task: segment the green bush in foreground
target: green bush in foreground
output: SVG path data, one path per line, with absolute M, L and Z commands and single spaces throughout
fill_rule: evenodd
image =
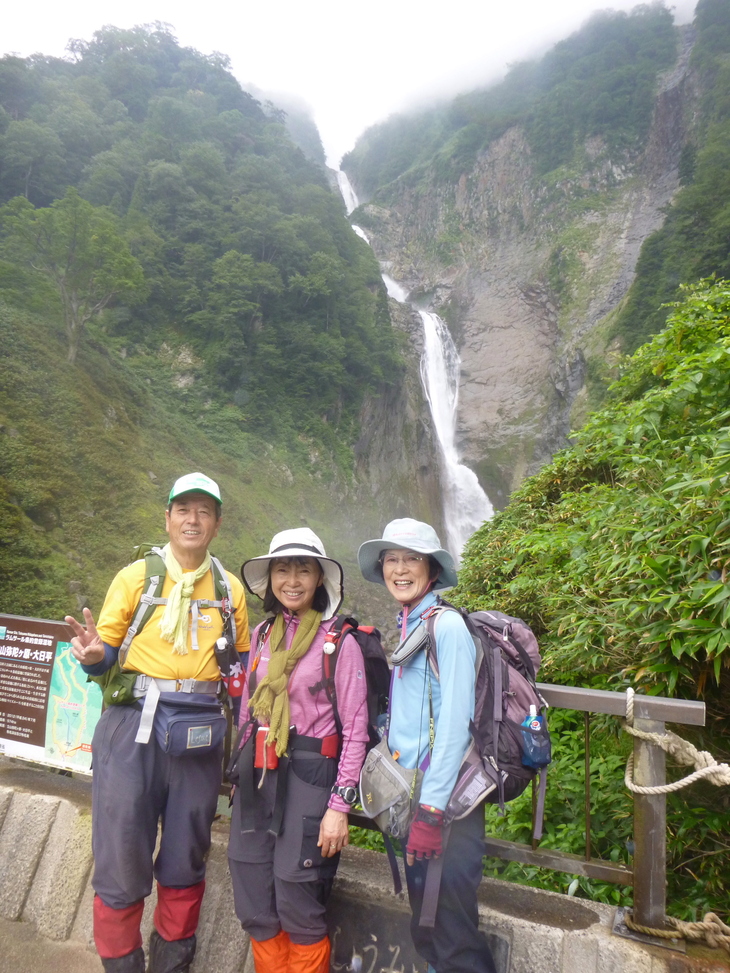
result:
M 629 359 L 603 410 L 594 414 L 569 447 L 515 492 L 508 507 L 476 533 L 468 544 L 454 601 L 472 610 L 493 606 L 530 621 L 543 647 L 543 681 L 622 690 L 629 684 L 641 692 L 705 700 L 709 722 L 698 742 L 720 759 L 728 759 L 730 719 L 730 580 L 730 283 L 706 281 L 687 291 L 684 302 L 674 305 L 666 329 Z M 718 788 L 696 785 L 668 799 L 669 912 L 689 918 L 707 908 L 727 914 L 723 877 L 730 867 L 730 814 L 726 795 Z M 597 720 L 591 750 L 593 836 L 595 856 L 628 861 L 631 820 L 630 801 L 622 785 L 622 770 L 630 743 L 618 736 L 615 722 Z M 551 770 L 544 845 L 580 853 L 584 848 L 582 718 L 570 713 L 552 713 L 551 726 L 558 729 L 555 764 Z M 488 828 L 500 837 L 528 841 L 529 803 L 527 795 L 510 805 L 505 818 L 490 817 Z M 494 865 L 489 872 L 563 891 L 572 878 L 513 865 Z M 579 893 L 610 902 L 630 901 L 629 892 L 581 879 Z

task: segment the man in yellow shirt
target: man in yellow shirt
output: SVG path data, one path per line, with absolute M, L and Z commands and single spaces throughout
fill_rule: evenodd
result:
M 249 627 L 242 583 L 210 557 L 208 549 L 221 524 L 221 495 L 217 484 L 202 473 L 191 473 L 178 479 L 171 490 L 165 517 L 169 543 L 158 552 L 165 580 L 157 597 L 145 588 L 147 569 L 144 557 L 118 572 L 109 589 L 96 626 L 91 611 L 84 609 L 85 627 L 69 616 L 65 619 L 75 632 L 71 651 L 89 675 L 102 675 L 118 662 L 127 676 L 128 688 L 117 695 L 125 702 L 106 708 L 93 737 L 92 827 L 95 942 L 106 973 L 145 973 L 140 923 L 145 899 L 157 879 L 158 901 L 151 940 L 148 973 L 187 973 L 194 957 L 198 919 L 205 885 L 205 862 L 220 784 L 225 722 L 220 704 L 221 670 L 216 659 L 216 643 L 226 637 L 240 654 L 249 650 Z M 140 626 L 142 595 L 155 606 L 152 616 Z M 163 827 L 158 854 L 153 860 L 159 820 Z M 216 576 L 226 589 L 225 596 L 216 595 Z M 233 680 L 241 669 L 233 663 Z

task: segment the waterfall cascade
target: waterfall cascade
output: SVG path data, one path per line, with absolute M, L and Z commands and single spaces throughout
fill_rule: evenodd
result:
M 343 171 L 338 170 L 336 174 L 339 189 L 344 201 L 347 215 L 349 216 L 359 205 L 359 201 L 347 176 Z M 355 233 L 367 243 L 370 243 L 369 239 L 363 229 L 353 223 L 351 225 Z
M 449 549 L 458 558 L 472 533 L 486 520 L 492 517 L 494 510 L 474 471 L 460 463 L 456 443 L 456 425 L 461 361 L 447 325 L 439 316 L 431 312 L 418 310 L 424 326 L 424 350 L 421 360 L 421 379 L 429 405 L 435 430 L 442 450 L 444 475 L 442 485 L 445 524 Z
M 458 559 L 468 538 L 482 523 L 493 515 L 493 508 L 474 471 L 460 463 L 456 443 L 456 429 L 460 367 L 459 355 L 447 326 L 436 314 L 412 306 L 420 315 L 424 329 L 424 349 L 420 365 L 421 379 L 442 454 L 442 490 L 447 548 Z M 360 204 L 345 172 L 338 170 L 337 179 L 348 215 Z M 400 303 L 408 303 L 408 291 L 384 272 L 382 278 L 389 296 Z M 363 230 L 353 224 L 353 230 L 366 241 L 370 242 Z
M 341 170 L 337 170 L 336 175 L 338 185 L 345 204 L 346 212 L 348 216 L 358 207 L 359 201 L 355 192 L 345 172 Z

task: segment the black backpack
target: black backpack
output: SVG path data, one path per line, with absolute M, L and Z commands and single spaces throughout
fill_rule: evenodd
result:
M 322 679 L 308 689 L 313 696 L 323 689 L 332 707 L 338 736 L 342 738 L 342 724 L 338 712 L 335 681 L 335 673 L 343 635 L 352 635 L 358 643 L 363 656 L 367 691 L 368 725 L 369 740 L 366 746 L 366 752 L 380 741 L 386 721 L 390 686 L 390 668 L 382 645 L 380 632 L 372 626 L 362 626 L 352 616 L 338 615 L 325 637 L 322 658 Z M 258 642 L 263 644 L 275 619 L 269 617 L 259 629 Z
M 526 622 L 497 611 L 480 611 L 469 614 L 441 600 L 424 622 L 429 635 L 428 658 L 431 669 L 438 679 L 438 664 L 434 629 L 438 616 L 444 611 L 458 611 L 466 624 L 477 649 L 474 718 L 470 726 L 472 741 L 463 761 L 444 816 L 449 820 L 463 818 L 482 800 L 498 804 L 503 812 L 505 803 L 520 795 L 536 776 L 540 775 L 539 797 L 535 825 L 535 839 L 541 838 L 547 767 L 551 759 L 551 741 L 544 712 L 547 705 L 536 687 L 536 675 L 541 661 L 537 640 Z
M 338 711 L 334 677 L 343 635 L 352 635 L 360 647 L 363 657 L 367 690 L 368 722 L 369 741 L 365 749 L 369 750 L 381 740 L 387 713 L 391 674 L 381 640 L 381 633 L 372 626 L 362 626 L 352 617 L 338 615 L 325 638 L 322 660 L 322 680 L 308 689 L 313 696 L 323 688 L 332 706 L 338 735 L 342 737 L 342 726 Z

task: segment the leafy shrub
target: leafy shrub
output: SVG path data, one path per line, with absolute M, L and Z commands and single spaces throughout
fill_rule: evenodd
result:
M 730 751 L 730 577 L 730 283 L 707 281 L 685 291 L 685 299 L 672 309 L 666 329 L 625 362 L 622 378 L 610 388 L 607 407 L 592 416 L 570 447 L 519 488 L 506 509 L 475 533 L 467 546 L 455 600 L 471 610 L 494 606 L 530 621 L 543 647 L 544 681 L 622 690 L 628 684 L 645 693 L 705 699 L 709 725 L 700 742 L 722 760 Z M 720 891 L 727 867 L 729 812 L 716 788 L 694 788 L 670 799 L 668 856 L 672 913 L 690 915 L 711 903 L 717 912 L 728 907 Z M 617 793 L 623 793 L 619 771 L 624 751 L 607 729 L 599 738 L 593 763 L 600 778 L 611 769 L 610 780 L 597 788 L 594 804 L 600 846 L 608 856 L 623 856 L 628 831 Z M 575 741 L 560 746 L 577 748 L 566 764 L 560 755 L 551 785 L 560 791 L 546 843 L 571 851 L 582 843 L 582 817 L 570 804 L 580 745 Z M 501 835 L 525 835 L 526 809 L 516 801 L 505 820 L 495 825 Z M 615 892 L 583 881 L 584 893 L 615 901 Z M 694 872 L 699 867 L 706 887 L 699 893 Z M 521 870 L 508 865 L 508 876 Z M 551 888 L 554 879 L 539 879 Z

